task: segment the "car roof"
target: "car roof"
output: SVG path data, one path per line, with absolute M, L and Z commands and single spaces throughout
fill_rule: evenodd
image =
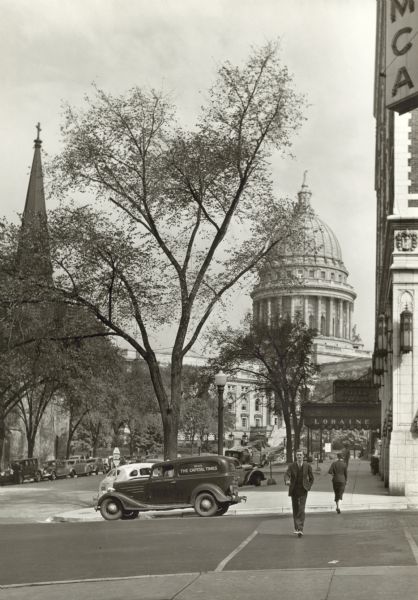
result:
M 142 463 L 130 463 L 122 465 L 115 467 L 119 470 L 123 469 L 124 471 L 127 470 L 138 468 L 150 468 L 156 463 L 151 463 L 146 462 Z

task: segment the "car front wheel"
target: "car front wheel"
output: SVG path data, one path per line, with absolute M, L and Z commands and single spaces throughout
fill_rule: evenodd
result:
M 122 518 L 123 514 L 122 508 L 120 503 L 118 500 L 111 498 L 107 498 L 101 503 L 100 508 L 100 512 L 103 518 L 107 520 L 117 520 Z
M 219 509 L 219 507 L 213 495 L 209 493 L 205 492 L 197 495 L 194 506 L 195 511 L 199 516 L 206 517 L 210 517 L 215 515 Z
M 42 478 L 42 477 L 40 472 L 36 472 L 35 475 L 34 480 L 35 478 L 35 482 L 40 482 Z
M 56 473 L 53 471 L 52 470 L 50 477 L 50 478 L 53 482 L 56 478 Z

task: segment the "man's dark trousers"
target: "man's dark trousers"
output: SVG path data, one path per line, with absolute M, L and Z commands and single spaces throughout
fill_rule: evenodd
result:
M 304 524 L 305 518 L 305 508 L 307 497 L 307 493 L 300 495 L 292 495 L 291 497 L 292 503 L 292 507 L 294 523 L 295 531 L 303 531 Z

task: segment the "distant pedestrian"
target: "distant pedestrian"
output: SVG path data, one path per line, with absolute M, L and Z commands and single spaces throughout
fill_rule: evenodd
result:
M 348 445 L 346 443 L 342 451 L 342 457 L 346 464 L 348 466 L 350 458 L 350 450 Z
M 308 493 L 314 481 L 311 465 L 303 460 L 303 452 L 299 449 L 296 453 L 296 461 L 289 465 L 284 476 L 285 484 L 289 486 L 289 495 L 292 500 L 292 508 L 294 524 L 294 533 L 302 538 L 305 519 L 305 507 Z
M 339 452 L 337 455 L 337 459 L 332 463 L 328 472 L 332 475 L 332 482 L 335 498 L 336 507 L 336 511 L 339 515 L 341 511 L 339 505 L 343 498 L 343 495 L 347 481 L 348 476 L 347 471 L 347 463 L 343 459 L 343 453 Z

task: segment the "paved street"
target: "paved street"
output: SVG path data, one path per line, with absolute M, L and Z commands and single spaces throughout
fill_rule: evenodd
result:
M 203 579 L 212 573 L 217 583 L 229 573 L 236 584 L 233 593 L 213 597 L 238 598 L 236 585 L 249 577 L 256 581 L 277 579 L 277 569 L 285 581 L 294 579 L 294 569 L 305 569 L 316 590 L 317 583 L 320 589 L 333 572 L 351 574 L 355 568 L 375 574 L 383 567 L 395 576 L 397 569 L 409 569 L 418 584 L 418 512 L 377 513 L 313 514 L 307 516 L 305 536 L 300 540 L 292 534 L 291 517 L 286 515 L 275 517 L 242 517 L 211 519 L 190 518 L 124 522 L 11 525 L 1 525 L 2 551 L 0 585 L 46 582 L 116 579 L 124 586 L 128 583 L 121 578 L 137 578 L 143 576 L 195 574 L 193 581 Z M 44 596 L 59 588 L 63 594 L 67 584 L 61 586 L 0 588 L 0 598 L 23 598 L 43 590 Z M 142 596 L 138 585 L 134 586 L 135 595 L 106 595 L 109 585 L 101 583 L 106 593 L 101 598 L 171 598 L 171 595 Z M 156 581 L 156 577 L 137 580 L 148 585 Z M 294 589 L 304 590 L 303 579 Z M 237 579 L 237 572 L 241 572 L 241 579 Z
M 278 593 L 287 600 L 298 599 L 392 598 L 399 594 L 403 600 L 415 599 L 418 591 L 418 511 L 409 498 L 389 497 L 379 477 L 371 475 L 368 462 L 350 461 L 349 481 L 340 516 L 334 511 L 327 461 L 319 466 L 313 491 L 309 494 L 305 534 L 301 540 L 294 537 L 289 502 L 279 469 L 274 475 L 278 485 L 241 489 L 250 499 L 242 506 L 246 513 L 209 519 L 198 518 L 192 511 L 159 514 L 145 520 L 106 522 L 91 509 L 91 499 L 101 478 L 94 477 L 0 488 L 0 533 L 2 541 L 0 553 L 0 600 L 21 600 L 99 599 L 176 600 L 227 598 L 252 599 L 262 592 L 263 600 L 277 599 Z M 50 522 L 53 515 L 64 521 L 78 520 L 82 522 Z

